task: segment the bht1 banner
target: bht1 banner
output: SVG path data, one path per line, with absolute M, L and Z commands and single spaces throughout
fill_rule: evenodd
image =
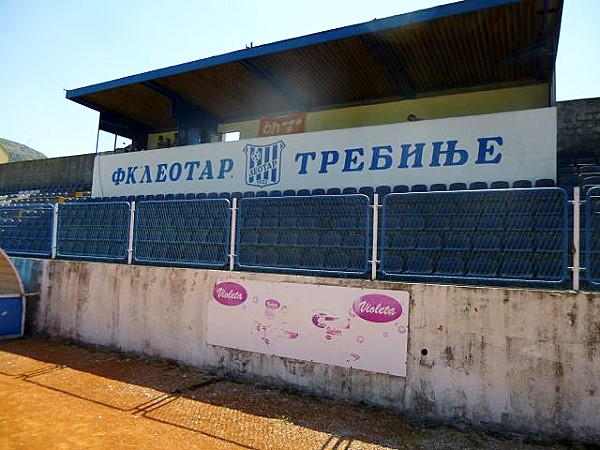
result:
M 122 154 L 105 154 L 96 156 L 92 196 L 110 196 L 179 193 L 264 191 L 289 189 L 338 188 L 387 185 L 404 185 L 503 180 L 511 182 L 521 179 L 555 178 L 556 160 L 556 108 L 546 108 L 523 111 L 403 123 L 279 136 L 260 137 L 232 142 L 211 143 Z

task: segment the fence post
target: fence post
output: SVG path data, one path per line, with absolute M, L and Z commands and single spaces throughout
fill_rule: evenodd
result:
M 236 232 L 237 212 L 237 198 L 233 196 L 232 201 L 232 209 L 230 229 L 230 243 L 229 266 L 229 270 L 232 271 L 234 270 L 235 254 L 235 236 Z
M 132 201 L 130 205 L 130 213 L 129 230 L 128 239 L 127 260 L 127 264 L 130 265 L 132 264 L 133 254 L 133 243 L 134 231 L 135 209 L 135 201 Z
M 53 207 L 53 223 L 51 243 L 51 259 L 56 259 L 57 247 L 58 224 L 58 210 L 59 204 L 55 203 Z
M 373 198 L 373 202 L 372 209 L 373 207 L 372 234 L 372 245 L 371 268 L 371 279 L 374 280 L 377 278 L 377 261 L 378 256 L 377 252 L 378 236 L 379 208 L 379 194 L 375 193 Z
M 573 290 L 578 291 L 580 282 L 579 278 L 580 266 L 580 215 L 580 187 L 574 187 L 573 208 L 573 247 L 572 251 L 573 265 Z

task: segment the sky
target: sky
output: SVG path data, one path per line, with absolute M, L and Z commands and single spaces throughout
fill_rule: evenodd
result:
M 51 157 L 65 156 L 95 152 L 99 113 L 64 98 L 66 90 L 77 88 L 242 49 L 251 44 L 255 46 L 449 3 L 449 0 L 371 0 L 364 2 L 349 0 L 308 0 L 289 2 L 229 0 L 216 1 L 202 0 L 0 0 L 0 137 L 27 145 Z M 556 69 L 557 100 L 600 97 L 600 2 L 596 0 L 565 0 Z M 98 151 L 112 150 L 115 136 L 101 132 Z M 116 146 L 125 142 L 121 137 Z

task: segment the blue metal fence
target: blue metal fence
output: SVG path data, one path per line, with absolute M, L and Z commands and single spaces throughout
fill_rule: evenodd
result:
M 384 274 L 392 278 L 412 280 L 445 280 L 512 283 L 555 284 L 564 282 L 568 278 L 567 245 L 567 196 L 564 190 L 556 188 L 534 189 L 440 192 L 393 194 L 386 196 L 383 207 L 382 254 L 381 268 Z
M 585 214 L 585 244 L 585 271 L 587 280 L 592 284 L 596 286 L 600 286 L 600 187 L 593 187 L 586 193 Z
M 57 241 L 57 256 L 68 258 L 98 260 L 121 262 L 127 261 L 128 253 L 128 242 L 130 218 L 130 204 L 126 202 L 84 202 L 80 203 L 67 203 L 59 205 Z
M 209 200 L 145 201 L 137 204 L 135 218 L 133 256 L 135 262 L 151 264 L 174 265 L 196 267 L 224 267 L 228 261 L 230 234 L 231 208 L 229 200 L 223 199 Z
M 369 257 L 371 225 L 369 198 L 364 195 L 350 195 L 346 196 L 326 196 L 247 198 L 240 201 L 238 226 L 236 243 L 238 264 L 240 268 L 281 270 L 309 273 L 364 274 L 369 270 Z
M 0 207 L 0 245 L 10 256 L 23 256 L 50 257 L 52 253 L 53 217 L 54 209 L 52 204 L 42 203 L 31 203 L 27 204 Z

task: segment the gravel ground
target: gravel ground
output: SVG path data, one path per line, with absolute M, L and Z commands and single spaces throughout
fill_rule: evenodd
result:
M 163 361 L 148 361 L 113 352 L 36 339 L 21 339 L 0 343 L 0 449 L 168 449 L 315 449 L 319 450 L 396 449 L 565 449 L 574 447 L 552 443 L 533 442 L 522 436 L 501 435 L 467 427 L 451 427 L 432 424 L 418 424 L 399 415 L 377 408 L 345 404 L 340 402 L 240 383 Z

